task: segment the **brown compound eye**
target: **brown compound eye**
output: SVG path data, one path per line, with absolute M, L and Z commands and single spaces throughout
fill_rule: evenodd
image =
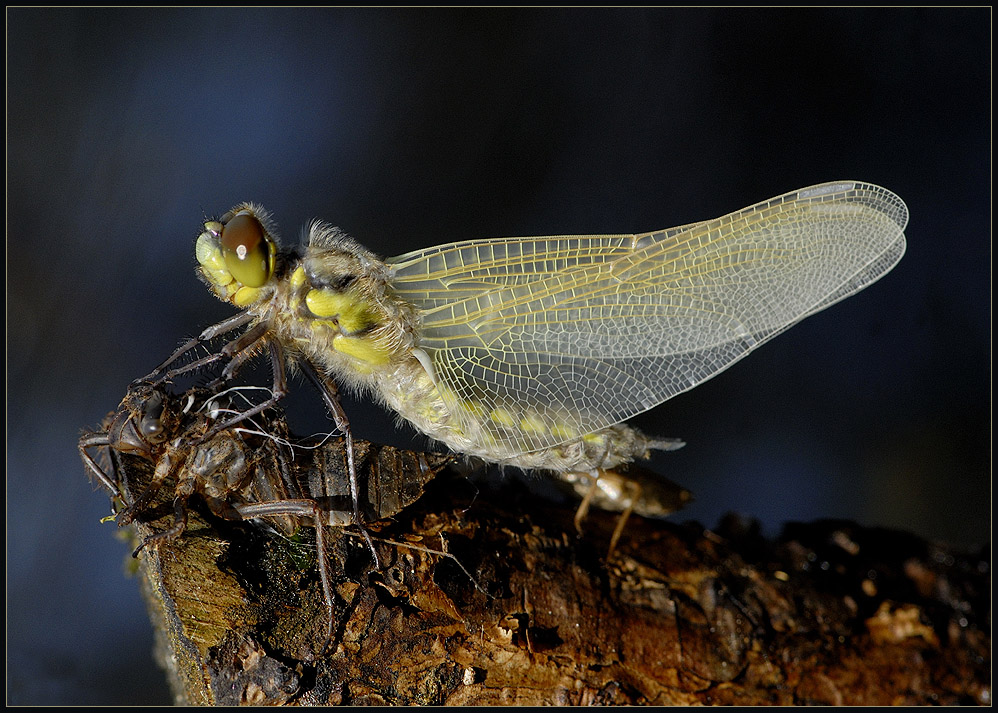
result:
M 273 270 L 272 246 L 260 221 L 248 211 L 241 211 L 224 225 L 221 232 L 221 242 L 222 254 L 226 265 L 235 280 L 248 287 L 260 287 L 268 281 Z

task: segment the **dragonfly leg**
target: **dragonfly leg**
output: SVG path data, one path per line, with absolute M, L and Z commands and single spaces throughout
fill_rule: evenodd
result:
M 198 443 L 204 443 L 219 433 L 272 407 L 287 394 L 286 359 L 283 349 L 278 341 L 263 336 L 268 346 L 270 354 L 273 374 L 273 384 L 270 398 L 243 412 L 221 423 L 217 424 L 199 439 Z M 216 388 L 226 379 L 224 373 L 222 378 L 213 382 L 212 386 Z M 249 350 L 245 349 L 238 354 L 246 354 Z M 240 358 L 244 362 L 247 357 Z
M 163 541 L 172 541 L 180 537 L 186 529 L 188 517 L 187 497 L 185 496 L 175 498 L 174 505 L 174 520 L 172 525 L 165 530 L 149 536 L 145 539 L 133 553 L 132 557 L 137 557 L 140 552 L 147 546 L 154 546 Z
M 304 498 L 234 506 L 240 518 L 246 520 L 260 517 L 286 515 L 308 516 L 312 518 L 316 534 L 316 557 L 327 615 L 325 641 L 318 655 L 323 656 L 329 649 L 333 640 L 335 624 L 335 611 L 332 586 L 324 530 L 324 513 L 315 500 Z
M 230 381 L 242 365 L 254 356 L 256 351 L 254 347 L 267 337 L 268 329 L 266 324 L 260 323 L 249 329 L 241 335 L 224 346 L 219 353 L 221 357 L 228 358 L 229 362 L 225 367 L 221 375 L 211 384 L 216 385 Z
M 347 467 L 354 514 L 354 522 L 365 539 L 372 554 L 376 568 L 381 569 L 380 559 L 369 534 L 363 525 L 363 520 L 360 510 L 360 501 L 358 479 L 356 471 L 355 456 L 352 433 L 349 422 L 338 398 L 338 390 L 335 384 L 328 376 L 318 371 L 306 359 L 300 363 L 303 372 L 313 383 L 319 391 L 338 429 L 343 433 L 346 447 Z
M 132 384 L 146 383 L 155 385 L 171 379 L 180 374 L 189 372 L 223 358 L 221 353 L 213 354 L 183 366 L 169 371 L 165 371 L 185 354 L 195 347 L 220 335 L 225 334 L 252 321 L 254 316 L 247 311 L 243 311 L 225 320 L 207 328 L 198 336 L 188 341 L 180 347 L 148 375 L 137 380 Z
M 106 434 L 89 434 L 82 437 L 78 445 L 80 454 L 86 466 L 98 479 L 103 486 L 108 489 L 113 497 L 119 496 L 120 492 L 116 482 L 105 472 L 89 453 L 87 449 L 94 447 L 107 447 L 111 446 L 111 438 Z

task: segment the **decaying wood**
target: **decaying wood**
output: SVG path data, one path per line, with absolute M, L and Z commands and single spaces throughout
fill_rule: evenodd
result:
M 731 517 L 714 530 L 632 516 L 614 554 L 604 560 L 616 515 L 592 511 L 580 537 L 573 528 L 574 505 L 542 501 L 517 482 L 506 483 L 493 492 L 478 492 L 459 477 L 439 478 L 417 504 L 372 531 L 383 566 L 374 571 L 365 541 L 346 530 L 329 529 L 337 624 L 333 644 L 324 653 L 325 611 L 307 527 L 304 542 L 294 542 L 251 523 L 231 523 L 193 513 L 183 538 L 141 551 L 141 580 L 158 638 L 158 653 L 179 703 L 536 705 L 549 704 L 990 704 L 990 553 L 965 557 L 907 534 L 838 522 L 791 525 L 777 541 L 766 541 L 750 525 Z M 135 524 L 140 539 L 155 531 L 156 520 Z

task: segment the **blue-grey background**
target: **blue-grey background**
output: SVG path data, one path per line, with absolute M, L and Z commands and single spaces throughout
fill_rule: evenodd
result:
M 290 242 L 313 216 L 330 219 L 381 255 L 476 237 L 645 231 L 710 218 L 792 189 L 827 180 L 859 179 L 885 185 L 906 199 L 911 211 L 908 254 L 894 271 L 869 289 L 790 330 L 729 371 L 639 419 L 646 431 L 687 439 L 686 449 L 659 457 L 653 467 L 696 492 L 697 502 L 678 517 L 714 525 L 727 510 L 759 518 L 770 535 L 785 521 L 837 517 L 904 529 L 970 549 L 990 540 L 990 9 L 944 10 L 518 9 L 130 10 L 8 9 L 7 394 L 7 701 L 34 704 L 169 703 L 164 677 L 151 660 L 151 632 L 135 581 L 122 574 L 127 549 L 99 519 L 108 512 L 107 498 L 89 483 L 75 450 L 78 433 L 116 406 L 130 380 L 148 372 L 184 338 L 233 312 L 208 294 L 194 274 L 193 242 L 205 214 L 216 215 L 243 199 L 269 206 Z M 386 415 L 354 402 L 347 407 L 358 435 L 401 445 L 410 442 Z M 295 424 L 305 434 L 326 426 L 318 422 Z

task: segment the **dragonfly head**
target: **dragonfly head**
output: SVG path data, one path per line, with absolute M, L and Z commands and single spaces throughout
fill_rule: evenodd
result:
M 196 244 L 196 253 L 202 276 L 218 297 L 240 307 L 245 307 L 263 297 L 274 275 L 278 249 L 269 214 L 260 206 L 250 203 L 244 203 L 236 206 L 219 219 L 205 222 Z

